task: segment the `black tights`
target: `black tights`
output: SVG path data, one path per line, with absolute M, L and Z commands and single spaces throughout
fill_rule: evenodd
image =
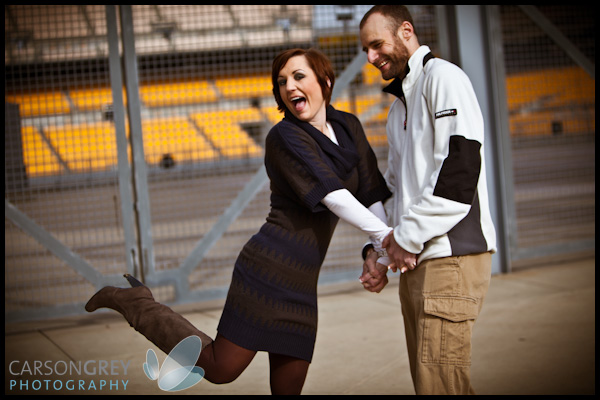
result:
M 203 368 L 205 372 L 205 379 L 216 384 L 222 384 L 234 381 L 246 368 L 256 355 L 256 351 L 246 349 L 235 344 L 221 336 L 217 335 L 216 339 L 201 352 L 197 365 Z M 270 371 L 270 384 L 272 394 L 300 394 L 308 371 L 309 363 L 304 360 L 284 355 L 269 353 Z

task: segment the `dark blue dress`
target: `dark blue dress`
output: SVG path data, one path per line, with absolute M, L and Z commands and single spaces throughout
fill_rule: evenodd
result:
M 281 354 L 312 361 L 317 328 L 317 284 L 319 273 L 338 220 L 320 201 L 330 192 L 346 187 L 366 207 L 391 195 L 377 166 L 377 160 L 366 138 L 360 122 L 353 115 L 335 110 L 330 106 L 327 110 L 327 119 L 333 126 L 339 146 L 309 124 L 297 120 L 289 114 L 269 132 L 266 140 L 265 163 L 271 186 L 271 209 L 265 223 L 243 248 L 236 262 L 225 306 L 218 328 L 219 333 L 229 340 L 247 349 Z M 360 262 L 357 248 L 357 274 Z

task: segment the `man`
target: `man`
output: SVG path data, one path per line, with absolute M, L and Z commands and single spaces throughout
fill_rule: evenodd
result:
M 388 113 L 387 130 L 389 149 L 388 170 L 385 177 L 393 196 L 386 204 L 389 225 L 395 228 L 384 241 L 392 271 L 400 270 L 400 297 L 412 377 L 416 394 L 474 394 L 470 381 L 471 345 L 472 328 L 479 313 L 490 282 L 491 268 L 491 255 L 495 250 L 495 233 L 489 210 L 483 147 L 484 133 L 483 119 L 473 88 L 466 74 L 459 67 L 431 55 L 429 47 L 420 45 L 410 13 L 403 5 L 373 6 L 360 23 L 360 39 L 369 62 L 379 69 L 384 79 L 394 81 L 383 90 L 397 96 Z M 386 266 L 375 262 L 382 255 L 368 248 L 362 253 L 366 257 L 361 280 L 366 289 L 379 292 L 387 282 Z

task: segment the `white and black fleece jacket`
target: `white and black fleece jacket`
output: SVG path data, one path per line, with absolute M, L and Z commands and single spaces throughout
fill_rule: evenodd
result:
M 385 204 L 389 224 L 394 227 L 394 236 L 397 243 L 407 251 L 418 254 L 418 262 L 428 259 L 479 253 L 496 250 L 496 235 L 489 209 L 484 157 L 484 126 L 482 114 L 471 83 L 466 74 L 454 64 L 431 56 L 429 47 L 421 46 L 409 59 L 409 74 L 401 81 L 397 79 L 383 90 L 397 96 L 388 113 L 387 132 L 389 147 L 388 170 L 384 176 L 393 195 Z

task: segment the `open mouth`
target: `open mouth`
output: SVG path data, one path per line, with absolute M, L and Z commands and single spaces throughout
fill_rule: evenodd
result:
M 300 111 L 305 107 L 306 103 L 306 98 L 298 96 L 291 98 L 290 100 L 294 106 L 294 107 L 296 111 Z

